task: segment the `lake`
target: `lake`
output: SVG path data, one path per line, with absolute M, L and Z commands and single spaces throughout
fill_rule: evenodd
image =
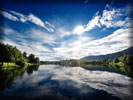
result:
M 133 80 L 130 77 L 126 76 L 121 72 L 115 70 L 115 69 L 100 67 L 88 67 L 84 68 L 80 67 L 74 67 L 55 65 L 40 65 L 39 67 L 37 66 L 30 67 L 26 68 L 26 67 L 15 70 L 9 71 L 4 70 L 0 70 L 0 96 L 1 100 L 90 100 L 132 100 L 133 96 L 132 95 L 132 91 L 133 83 L 132 85 Z

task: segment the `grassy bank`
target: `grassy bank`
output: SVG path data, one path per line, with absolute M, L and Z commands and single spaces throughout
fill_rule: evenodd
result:
M 16 63 L 12 62 L 4 62 L 2 66 L 2 63 L 0 61 L 0 66 L 1 64 L 0 68 L 5 69 L 10 69 L 8 70 L 13 69 L 15 69 L 21 67 L 25 67 L 23 66 L 17 65 Z M 38 65 L 40 64 L 34 63 L 26 63 L 25 66 L 31 66 Z
M 23 52 L 23 53 L 15 47 L 11 46 L 12 45 L 5 44 L 1 42 L 0 43 L 1 52 L 0 55 L 0 67 L 4 69 L 13 69 L 15 68 L 28 66 L 39 65 L 40 63 L 40 59 L 33 54 L 29 54 L 28 57 L 26 52 Z

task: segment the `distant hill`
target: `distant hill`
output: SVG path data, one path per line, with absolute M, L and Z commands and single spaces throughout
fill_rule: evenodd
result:
M 117 58 L 121 56 L 123 56 L 124 53 L 129 54 L 133 54 L 133 47 L 131 47 L 122 51 L 110 54 L 104 55 L 88 56 L 87 56 L 81 59 L 97 60 L 99 60 L 112 59 Z

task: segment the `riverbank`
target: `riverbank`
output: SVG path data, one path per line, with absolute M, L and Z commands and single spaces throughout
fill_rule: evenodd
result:
M 2 69 L 7 70 L 5 69 L 9 70 L 16 69 L 21 67 L 30 66 L 39 66 L 41 64 L 33 63 L 25 63 L 25 66 L 21 66 L 16 64 L 17 63 L 11 62 L 4 62 L 2 66 L 1 64 L 3 63 L 0 63 L 1 66 L 0 67 Z
M 28 56 L 26 52 L 22 52 L 15 47 L 11 46 L 12 45 L 5 44 L 1 42 L 0 43 L 1 52 L 0 55 L 0 67 L 3 69 L 13 69 L 21 67 L 30 66 L 36 65 L 40 65 L 40 59 L 33 54 L 29 54 Z
M 96 60 L 82 59 L 76 60 L 74 59 L 70 60 L 54 61 L 41 61 L 41 64 L 51 64 L 56 65 L 69 66 L 74 67 L 78 66 L 83 67 L 90 67 L 95 65 L 96 66 L 104 66 L 110 68 L 114 68 L 123 72 L 128 76 L 132 77 L 133 79 L 133 69 L 132 65 L 133 67 L 133 61 L 132 63 L 133 59 L 133 55 L 128 55 L 124 54 L 123 56 L 113 59 L 100 60 Z

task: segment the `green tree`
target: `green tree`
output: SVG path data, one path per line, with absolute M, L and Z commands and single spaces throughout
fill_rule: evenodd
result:
M 6 52 L 6 48 L 4 44 L 0 42 L 0 50 L 1 48 L 0 57 L 0 63 L 1 61 L 3 66 L 3 63 L 6 57 L 3 55 L 7 55 L 6 54 L 5 50 Z
M 14 57 L 16 63 L 19 59 L 20 52 L 15 46 L 12 50 L 12 53 Z
M 7 48 L 6 54 L 5 57 L 6 55 L 5 62 L 14 62 L 15 59 L 14 58 L 12 54 L 12 53 L 8 47 Z
M 14 58 L 11 51 L 12 46 L 6 45 L 4 45 L 4 44 L 0 42 L 1 53 L 0 54 L 0 63 L 1 61 L 3 66 L 3 62 L 14 62 Z
M 34 54 L 30 54 L 28 58 L 30 63 L 33 63 L 35 61 L 35 57 Z
M 38 57 L 37 56 L 34 60 L 34 63 L 40 64 L 40 61 Z
M 23 52 L 23 55 L 26 59 L 27 57 L 27 53 L 25 52 Z
M 0 61 L 2 66 L 4 62 L 14 62 L 19 65 L 24 66 L 26 65 L 26 62 L 35 63 L 40 64 L 40 61 L 38 57 L 34 57 L 36 56 L 34 54 L 30 54 L 28 58 L 27 55 L 27 54 L 28 53 L 24 52 L 23 53 L 15 47 L 12 46 L 7 44 L 6 46 L 4 43 L 0 42 L 0 52 L 1 50 L 0 55 Z

